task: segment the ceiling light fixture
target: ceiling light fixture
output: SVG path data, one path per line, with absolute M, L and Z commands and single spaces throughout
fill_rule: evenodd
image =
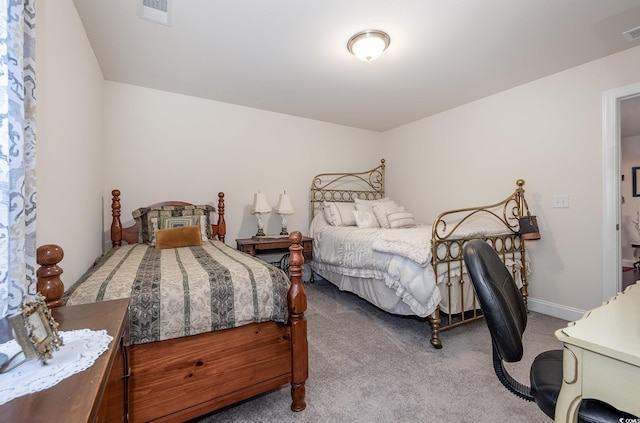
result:
M 390 44 L 390 38 L 388 34 L 379 30 L 366 30 L 356 34 L 350 38 L 347 44 L 348 50 L 358 58 L 364 61 L 370 61 L 375 59 L 381 55 L 383 51 L 387 49 Z

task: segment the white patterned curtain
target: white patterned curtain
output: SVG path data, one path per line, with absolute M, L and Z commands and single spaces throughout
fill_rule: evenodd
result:
M 28 300 L 36 293 L 36 195 L 35 160 L 35 0 L 0 0 L 0 276 L 0 318 L 16 313 L 23 301 Z

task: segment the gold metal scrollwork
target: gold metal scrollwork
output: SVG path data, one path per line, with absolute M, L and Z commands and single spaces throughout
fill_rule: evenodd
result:
M 334 202 L 352 202 L 356 199 L 369 200 L 379 199 L 384 197 L 384 178 L 385 160 L 381 158 L 381 164 L 373 169 L 363 172 L 341 173 L 325 173 L 316 175 L 312 180 L 310 200 L 310 205 L 311 221 L 317 212 L 317 203 L 321 203 L 325 201 Z

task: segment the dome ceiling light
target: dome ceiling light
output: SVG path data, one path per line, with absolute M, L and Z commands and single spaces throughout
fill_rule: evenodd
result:
M 390 38 L 388 34 L 379 30 L 366 30 L 356 34 L 350 38 L 347 44 L 347 49 L 359 59 L 365 61 L 369 61 L 374 60 L 381 55 L 383 51 L 387 49 L 390 44 Z

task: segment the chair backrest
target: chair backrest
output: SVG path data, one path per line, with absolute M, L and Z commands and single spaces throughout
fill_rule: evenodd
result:
M 521 293 L 515 283 L 511 274 L 493 248 L 485 241 L 479 239 L 470 241 L 466 244 L 463 251 L 464 261 L 474 287 L 492 338 L 493 344 L 501 359 L 507 362 L 521 361 L 523 354 L 522 336 L 526 327 L 527 319 L 527 313 Z

